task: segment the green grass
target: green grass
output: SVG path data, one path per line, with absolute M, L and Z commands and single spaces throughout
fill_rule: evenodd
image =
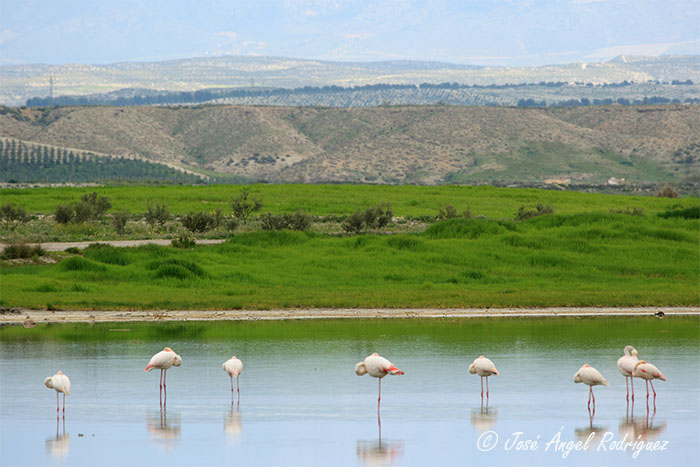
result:
M 185 250 L 152 246 L 126 249 L 94 248 L 86 251 L 83 257 L 71 257 L 51 266 L 27 265 L 1 268 L 2 305 L 46 308 L 48 303 L 57 308 L 104 309 L 257 309 L 310 307 L 426 307 L 431 308 L 466 307 L 627 306 L 669 305 L 699 305 L 700 251 L 698 244 L 700 220 L 592 212 L 540 216 L 521 222 L 480 219 L 456 219 L 435 224 L 422 234 L 371 235 L 343 237 L 294 232 L 254 232 L 237 235 L 222 245 Z
M 564 214 L 636 207 L 644 209 L 645 214 L 656 214 L 678 204 L 684 207 L 698 205 L 698 198 L 675 199 L 552 191 L 548 190 L 463 186 L 311 185 L 298 184 L 284 185 L 257 184 L 245 186 L 253 197 L 261 198 L 264 204 L 263 211 L 274 213 L 295 212 L 299 209 L 317 215 L 329 215 L 350 214 L 359 208 L 365 208 L 383 202 L 390 203 L 396 216 L 434 216 L 447 204 L 453 204 L 461 213 L 468 204 L 475 216 L 482 215 L 491 218 L 512 218 L 520 205 L 525 204 L 532 208 L 537 202 L 551 205 L 556 213 Z M 36 214 L 53 214 L 57 205 L 77 201 L 82 194 L 95 191 L 112 199 L 112 212 L 125 209 L 131 213 L 144 214 L 148 202 L 164 202 L 173 214 L 183 214 L 195 211 L 212 211 L 219 207 L 230 214 L 232 201 L 244 187 L 228 185 L 207 186 L 121 186 L 77 188 L 0 189 L 2 203 L 15 203 Z

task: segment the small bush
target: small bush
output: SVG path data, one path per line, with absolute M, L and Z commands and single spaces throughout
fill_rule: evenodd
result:
M 544 205 L 541 203 L 537 203 L 535 210 L 529 210 L 523 205 L 521 205 L 515 215 L 515 219 L 520 221 L 535 217 L 555 213 L 552 207 L 548 205 Z
M 30 217 L 22 207 L 11 203 L 6 203 L 0 207 L 0 221 L 4 227 L 12 231 L 16 229 L 19 225 L 29 221 Z
M 440 208 L 439 211 L 438 215 L 438 219 L 450 219 L 459 217 L 459 215 L 457 210 L 453 205 L 448 204 L 444 208 Z
M 70 203 L 65 205 L 58 205 L 55 210 L 54 217 L 56 222 L 62 224 L 68 224 L 73 220 L 74 214 L 73 206 Z
M 624 209 L 610 209 L 609 212 L 611 213 L 620 214 L 624 214 L 636 216 L 644 216 L 643 211 L 643 209 L 636 207 L 627 207 Z
M 130 215 L 126 209 L 123 209 L 120 211 L 112 214 L 112 223 L 115 230 L 119 235 L 123 235 L 126 231 L 126 224 L 130 217 Z
M 472 219 L 462 219 L 458 218 L 441 221 L 432 225 L 422 234 L 429 238 L 477 238 L 483 235 L 494 235 L 503 233 L 514 228 L 511 222 L 498 221 L 478 218 Z
M 361 234 L 364 230 L 372 228 L 377 229 L 382 228 L 389 224 L 393 216 L 391 206 L 387 204 L 381 204 L 368 208 L 364 212 L 360 209 L 348 217 L 340 224 L 347 234 Z
M 186 232 L 181 232 L 179 236 L 171 241 L 171 246 L 182 249 L 191 248 L 195 246 L 196 242 L 192 234 L 185 231 Z
M 3 250 L 1 257 L 4 259 L 23 259 L 44 256 L 48 253 L 39 245 L 28 245 L 24 243 L 17 243 L 6 246 Z
M 246 224 L 248 219 L 253 212 L 261 211 L 263 205 L 262 201 L 254 198 L 249 201 L 249 194 L 246 190 L 242 190 L 238 196 L 233 200 L 232 204 L 233 214 L 235 218 L 244 224 Z
M 225 226 L 227 230 L 231 232 L 235 231 L 238 227 L 239 226 L 239 222 L 236 218 L 231 218 L 226 222 Z
M 312 222 L 312 216 L 300 210 L 299 209 L 296 213 L 292 214 L 274 215 L 270 213 L 266 213 L 261 216 L 261 228 L 264 230 L 275 230 L 277 231 L 285 229 L 291 230 L 304 231 L 308 229 Z
M 176 267 L 181 268 L 187 271 L 188 275 L 205 276 L 206 273 L 200 266 L 193 262 L 176 258 L 173 258 L 162 261 L 154 261 L 148 264 L 146 267 L 149 270 L 154 270 L 158 271 L 165 267 L 175 266 Z
M 147 209 L 145 215 L 145 219 L 148 224 L 154 229 L 157 223 L 160 229 L 162 229 L 164 225 L 171 217 L 168 207 L 164 204 L 160 203 L 152 204 L 147 204 Z
M 197 212 L 183 215 L 180 220 L 183 226 L 188 230 L 194 233 L 197 232 L 205 232 L 214 227 L 215 221 L 214 216 L 205 212 Z
M 73 256 L 64 260 L 60 264 L 60 268 L 64 271 L 92 271 L 96 272 L 105 271 L 106 267 L 84 258 L 80 256 Z
M 171 264 L 167 264 L 161 266 L 156 270 L 155 275 L 156 278 L 174 278 L 182 280 L 191 277 L 192 274 L 187 269 L 182 267 L 178 265 Z
M 681 196 L 672 186 L 668 185 L 665 185 L 659 189 L 655 194 L 656 197 L 677 198 L 680 198 Z
M 85 251 L 85 257 L 89 258 L 95 261 L 108 264 L 120 265 L 122 266 L 130 264 L 130 259 L 123 249 L 110 246 L 105 246 L 94 244 L 88 247 Z
M 343 221 L 341 225 L 344 231 L 349 234 L 361 234 L 365 227 L 365 215 L 359 208 L 356 212 L 349 216 Z
M 105 196 L 99 196 L 96 192 L 84 194 L 74 208 L 76 222 L 82 222 L 99 221 L 103 216 L 112 206 L 112 204 L 109 198 Z

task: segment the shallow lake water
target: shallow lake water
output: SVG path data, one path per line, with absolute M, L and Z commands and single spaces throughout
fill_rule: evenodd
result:
M 626 318 L 473 319 L 449 320 L 323 320 L 319 321 L 66 325 L 46 325 L 28 329 L 12 327 L 0 328 L 0 465 L 170 465 L 560 465 L 700 465 L 700 321 L 696 318 Z M 668 382 L 657 381 L 656 412 L 646 406 L 644 382 L 635 380 L 636 401 L 633 407 L 625 402 L 625 380 L 617 371 L 615 363 L 629 343 L 668 377 Z M 377 378 L 355 376 L 354 365 L 375 350 L 406 372 L 404 376 L 388 376 L 382 380 L 381 434 L 377 417 Z M 182 366 L 167 371 L 167 407 L 159 409 L 159 371 L 143 372 L 151 356 L 167 345 L 183 357 Z M 588 387 L 571 381 L 575 372 L 584 362 L 596 367 L 610 381 L 611 387 L 595 386 L 596 410 L 592 419 L 587 408 Z M 72 384 L 64 421 L 56 418 L 56 393 L 43 385 L 44 378 L 60 370 L 70 376 Z M 490 377 L 488 408 L 480 402 L 480 378 L 466 371 L 472 360 L 482 354 L 493 360 L 501 375 Z M 220 365 L 234 354 L 245 363 L 240 380 L 240 405 L 232 405 L 230 381 Z

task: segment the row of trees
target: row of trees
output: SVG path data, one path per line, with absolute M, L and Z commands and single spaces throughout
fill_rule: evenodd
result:
M 70 183 L 91 182 L 101 180 L 116 180 L 157 181 L 175 183 L 201 183 L 203 178 L 164 165 L 120 157 L 98 156 L 86 151 L 81 152 L 60 148 L 29 144 L 12 140 L 0 141 L 0 181 L 12 183 L 38 182 L 55 183 Z

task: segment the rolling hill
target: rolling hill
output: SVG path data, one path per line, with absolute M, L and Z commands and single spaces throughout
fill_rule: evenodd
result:
M 389 106 L 370 108 L 246 107 L 207 105 L 191 107 L 110 107 L 0 108 L 0 137 L 117 156 L 128 156 L 209 173 L 214 172 L 273 182 L 421 183 L 542 183 L 549 179 L 569 180 L 570 184 L 604 184 L 611 176 L 637 183 L 697 181 L 697 165 L 700 155 L 700 105 L 626 106 L 602 106 L 552 109 L 436 106 Z

